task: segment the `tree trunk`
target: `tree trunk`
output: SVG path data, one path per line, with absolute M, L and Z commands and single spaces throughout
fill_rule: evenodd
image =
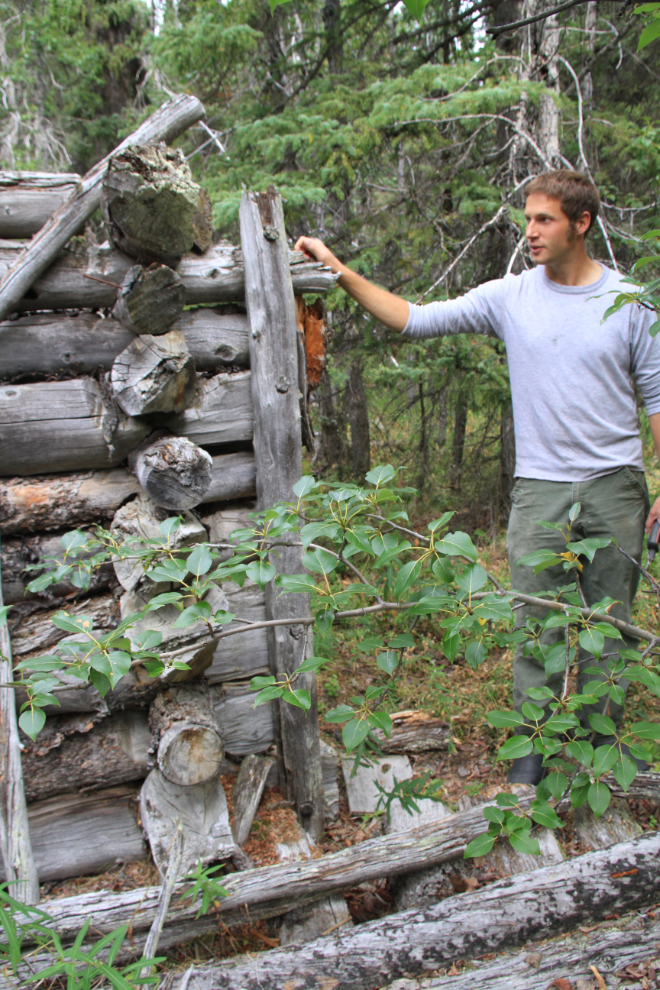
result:
M 557 102 L 559 95 L 559 67 L 557 55 L 561 33 L 556 14 L 530 27 L 536 28 L 540 39 L 538 50 L 541 61 L 540 75 L 545 83 L 546 89 L 540 96 L 538 129 L 540 146 L 550 166 L 555 168 L 561 164 L 561 158 L 559 142 L 559 107 Z M 546 0 L 534 0 L 531 6 L 536 6 L 539 12 L 555 4 Z
M 260 758 L 254 755 L 249 755 L 243 761 L 233 789 L 233 824 L 232 831 L 237 845 L 242 847 L 248 839 L 257 809 L 258 809 L 269 772 L 273 764 L 273 760 Z
M 318 389 L 319 415 L 321 439 L 317 449 L 315 460 L 315 465 L 322 466 L 322 473 L 336 476 L 345 462 L 345 455 L 344 426 L 334 401 L 332 387 L 329 376 L 326 372 L 322 379 Z
M 454 428 L 452 446 L 452 463 L 450 483 L 451 491 L 456 492 L 460 491 L 468 411 L 467 395 L 463 390 L 459 390 L 456 400 L 454 415 Z
M 111 156 L 107 156 L 83 177 L 80 190 L 73 199 L 61 207 L 30 243 L 25 252 L 12 270 L 5 275 L 0 285 L 0 319 L 4 319 L 16 306 L 38 277 L 47 269 L 70 238 L 78 232 L 85 222 L 99 206 L 102 181 Z M 180 95 L 164 104 L 134 132 L 125 139 L 112 154 L 116 155 L 132 145 L 148 144 L 159 140 L 172 141 L 205 114 L 204 108 L 198 99 L 189 95 Z M 77 300 L 76 305 L 82 304 Z
M 80 189 L 81 177 L 77 174 L 55 174 L 36 172 L 16 172 L 2 171 L 0 175 L 0 238 L 28 238 L 35 234 L 67 200 Z
M 341 73 L 343 64 L 343 40 L 341 28 L 341 10 L 339 0 L 325 0 L 322 13 L 324 28 L 324 39 L 327 53 L 328 67 L 330 73 Z
M 151 734 L 146 713 L 139 711 L 117 713 L 97 723 L 86 714 L 66 715 L 48 719 L 35 741 L 22 737 L 22 761 L 27 800 L 31 802 L 41 801 L 67 792 L 114 787 L 145 778 L 150 769 L 149 752 Z
M 296 981 L 307 990 L 327 987 L 328 973 L 332 973 L 333 990 L 371 990 L 400 979 L 451 965 L 457 959 L 471 958 L 571 929 L 588 922 L 600 921 L 607 915 L 641 908 L 654 903 L 657 897 L 656 878 L 660 836 L 655 834 L 538 870 L 504 879 L 474 893 L 451 897 L 422 911 L 412 910 L 390 916 L 314 942 L 307 946 L 294 946 L 260 954 L 258 963 L 229 960 L 192 971 L 198 990 L 212 990 L 220 985 L 226 990 L 277 990 L 289 981 Z
M 163 692 L 155 698 L 150 710 L 149 723 L 157 749 L 157 765 L 164 777 L 173 784 L 182 785 L 203 784 L 217 776 L 224 752 L 212 706 L 212 700 L 207 683 L 203 679 Z
M 182 510 L 189 509 L 203 501 L 211 486 L 213 461 L 210 455 L 191 441 L 181 437 L 165 436 L 153 441 L 147 440 L 129 456 L 129 466 L 138 479 L 143 490 L 155 504 L 169 510 Z
M 83 474 L 55 475 L 32 479 L 14 478 L 0 483 L 0 533 L 9 534 L 54 529 L 68 529 L 89 523 L 111 519 L 118 508 L 129 498 L 141 490 L 136 478 L 123 468 L 109 471 L 87 472 Z M 255 473 L 254 456 L 250 451 L 214 456 L 210 487 L 205 496 L 205 503 L 253 497 L 255 492 Z
M 350 369 L 348 387 L 348 416 L 351 434 L 353 477 L 358 484 L 362 482 L 371 465 L 370 436 L 367 400 L 363 380 L 360 359 L 356 358 L 352 363 Z
M 103 216 L 113 241 L 120 250 L 144 264 L 160 262 L 170 266 L 176 265 L 184 253 L 195 248 L 202 254 L 209 246 L 212 239 L 211 203 L 207 192 L 193 180 L 190 168 L 180 150 L 166 147 L 163 143 L 150 146 L 137 141 L 111 156 L 103 178 L 101 197 Z
M 500 438 L 500 479 L 502 507 L 507 518 L 510 510 L 510 495 L 515 482 L 515 440 L 513 414 L 511 404 L 509 403 L 501 409 Z
M 293 496 L 292 487 L 302 474 L 302 465 L 296 336 L 297 332 L 294 296 L 286 258 L 286 237 L 280 196 L 272 192 L 264 194 L 244 194 L 240 212 L 241 238 L 246 269 L 246 299 L 248 315 L 254 418 L 254 435 L 258 504 L 263 509 Z M 323 830 L 322 781 L 316 699 L 316 680 L 312 673 L 299 678 L 300 686 L 310 691 L 311 705 L 309 712 L 280 701 L 280 739 L 286 789 L 295 805 L 303 827 L 318 840 Z M 307 629 L 295 623 L 296 617 L 309 617 L 309 603 L 303 595 L 279 596 L 271 582 L 265 591 L 268 618 L 291 618 L 291 625 L 271 627 L 269 634 L 271 665 L 276 677 L 292 673 L 307 656 Z M 293 574 L 303 571 L 300 547 L 282 547 L 273 562 L 280 573 Z
M 111 314 L 133 333 L 159 335 L 167 332 L 180 317 L 185 304 L 185 286 L 180 276 L 166 265 L 155 263 L 145 269 L 138 265 L 128 268 Z
M 130 416 L 139 416 L 154 413 L 181 413 L 195 402 L 197 387 L 194 362 L 188 350 L 183 333 L 177 329 L 158 336 L 144 334 L 135 338 L 127 348 L 118 355 L 114 362 L 110 376 L 113 397 L 124 413 Z

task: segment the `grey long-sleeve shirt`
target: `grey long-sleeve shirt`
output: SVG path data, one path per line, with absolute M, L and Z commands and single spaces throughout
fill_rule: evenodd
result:
M 506 345 L 511 386 L 516 446 L 516 477 L 561 481 L 584 481 L 611 473 L 625 466 L 644 471 L 642 450 L 632 378 L 636 379 L 649 415 L 660 412 L 660 338 L 652 338 L 647 331 L 655 318 L 652 312 L 630 304 L 601 324 L 604 311 L 615 301 L 611 290 L 624 291 L 620 276 L 604 266 L 600 280 L 587 286 L 571 287 L 551 282 L 543 265 L 517 276 L 512 275 L 482 284 L 458 299 L 418 306 L 412 304 L 404 335 L 420 338 L 462 333 L 475 333 L 499 337 Z

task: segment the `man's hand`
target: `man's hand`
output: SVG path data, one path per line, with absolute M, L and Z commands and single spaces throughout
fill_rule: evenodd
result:
M 653 524 L 656 520 L 660 522 L 660 497 L 658 497 L 653 504 L 647 518 L 645 526 L 646 534 L 650 535 Z
M 331 268 L 335 272 L 341 272 L 342 265 L 321 239 L 304 236 L 300 236 L 295 245 L 295 250 L 303 252 L 308 259 L 316 261 Z

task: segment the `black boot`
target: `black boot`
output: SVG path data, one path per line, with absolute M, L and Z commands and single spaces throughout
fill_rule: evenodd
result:
M 533 752 L 526 756 L 514 759 L 511 767 L 507 776 L 507 783 L 521 783 L 536 786 L 540 783 L 546 773 L 543 763 L 544 757 L 540 754 Z
M 615 746 L 620 749 L 622 753 L 631 757 L 634 761 L 637 767 L 638 771 L 645 772 L 650 771 L 650 766 L 647 762 L 640 758 L 634 757 L 630 752 L 629 748 L 625 743 L 617 744 L 616 738 L 612 736 L 596 735 L 592 743 L 594 750 L 602 746 L 606 746 L 610 747 Z

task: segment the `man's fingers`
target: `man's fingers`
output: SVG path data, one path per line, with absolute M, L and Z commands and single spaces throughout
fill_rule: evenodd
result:
M 295 249 L 303 252 L 308 259 L 312 260 L 316 260 L 312 247 L 312 239 L 305 236 L 300 236 L 296 242 Z

